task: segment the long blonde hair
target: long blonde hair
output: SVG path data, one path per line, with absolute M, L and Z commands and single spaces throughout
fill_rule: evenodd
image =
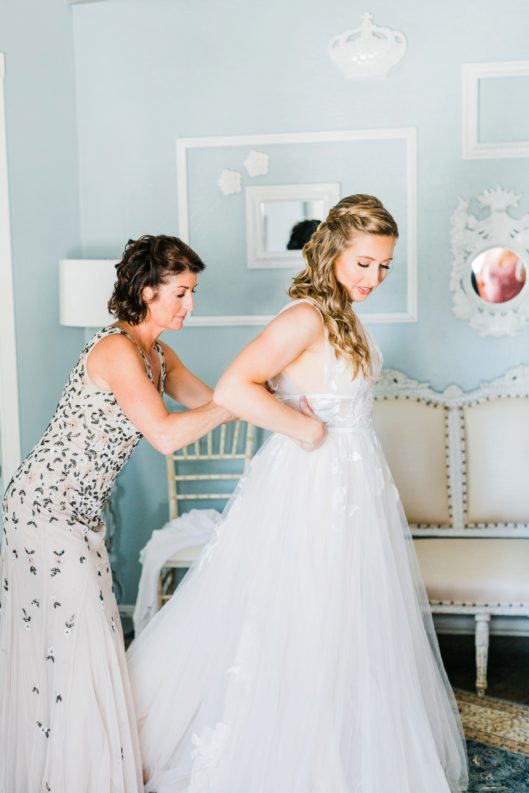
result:
M 351 362 L 355 375 L 360 369 L 366 377 L 370 377 L 372 369 L 370 351 L 346 289 L 336 278 L 334 263 L 341 252 L 350 245 L 356 233 L 365 233 L 398 238 L 398 228 L 394 219 L 377 198 L 369 195 L 357 194 L 342 199 L 329 213 L 325 221 L 321 223 L 302 250 L 307 267 L 294 278 L 288 293 L 292 299 L 307 298 L 313 301 L 321 312 L 330 343 L 339 357 Z

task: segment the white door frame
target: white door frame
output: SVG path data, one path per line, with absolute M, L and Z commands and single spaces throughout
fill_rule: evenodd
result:
M 5 55 L 0 52 L 0 424 L 2 477 L 4 488 L 20 462 L 20 435 L 17 370 L 13 282 L 7 165 L 4 83 L 5 73 Z

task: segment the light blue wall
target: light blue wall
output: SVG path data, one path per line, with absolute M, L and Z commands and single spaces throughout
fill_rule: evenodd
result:
M 80 226 L 73 41 L 71 13 L 62 0 L 2 0 L 0 7 L 0 51 L 5 54 L 5 90 L 8 168 L 11 219 L 22 452 L 27 453 L 39 438 L 56 406 L 61 389 L 82 344 L 82 331 L 65 332 L 58 324 L 58 258 L 80 255 Z
M 407 325 L 375 325 L 371 329 L 384 351 L 386 364 L 441 388 L 454 381 L 468 389 L 520 362 L 529 362 L 529 333 L 502 339 L 482 338 L 451 314 L 449 220 L 459 197 L 472 198 L 488 187 L 509 186 L 524 196 L 520 209 L 529 212 L 529 159 L 465 161 L 461 158 L 461 63 L 529 58 L 529 7 L 520 0 L 467 0 L 457 5 L 428 2 L 376 0 L 368 5 L 377 22 L 403 31 L 408 38 L 409 52 L 387 80 L 347 81 L 326 56 L 330 37 L 356 25 L 366 6 L 341 0 L 222 0 L 111 0 L 72 8 L 77 106 L 82 254 L 86 257 L 118 257 L 127 239 L 145 233 L 178 233 L 175 148 L 177 137 L 395 127 L 417 127 L 419 155 L 418 184 L 419 322 Z M 137 557 L 151 530 L 161 525 L 167 515 L 164 461 L 144 444 L 120 479 L 118 498 L 121 524 L 120 558 L 128 603 L 134 599 L 139 571 Z M 75 251 L 77 233 L 73 117 L 72 41 L 67 41 L 67 11 L 56 1 L 52 36 L 45 46 L 47 57 L 33 55 L 31 81 L 39 80 L 39 63 L 62 58 L 65 130 L 54 109 L 45 113 L 45 125 L 69 140 L 59 170 L 63 203 L 46 202 L 42 210 L 54 215 L 53 229 L 68 229 L 70 236 L 60 235 L 47 248 L 55 258 Z M 256 328 L 195 328 L 167 337 L 198 375 L 213 383 L 241 346 L 255 336 Z M 244 230 L 222 222 L 204 199 L 203 228 L 211 230 L 197 247 L 210 266 L 202 278 L 198 299 L 212 309 L 219 272 L 235 285 L 246 274 L 237 256 L 226 255 L 241 250 Z M 55 300 L 56 281 L 49 268 L 45 285 L 50 301 L 46 321 L 62 349 L 45 392 L 58 388 L 57 370 L 65 371 L 80 335 L 73 329 L 58 330 Z M 19 328 L 27 319 L 24 245 L 38 246 L 39 235 L 31 236 L 31 214 L 18 212 L 15 252 L 18 248 L 17 302 Z M 394 173 L 390 164 L 362 174 L 348 173 L 340 181 L 366 192 L 390 184 L 403 164 L 394 160 Z M 28 351 L 38 335 L 35 320 L 21 336 L 21 389 L 27 404 L 33 397 Z M 31 416 L 24 410 L 25 438 L 48 415 L 50 399 Z M 486 110 L 485 127 L 493 140 L 503 119 Z M 247 314 L 263 304 L 257 289 L 247 291 Z M 10 175 L 18 193 L 27 191 L 27 180 Z M 229 285 L 219 299 L 224 306 L 230 302 Z M 55 190 L 46 174 L 45 190 Z M 22 153 L 13 160 L 21 171 Z M 491 85 L 488 106 L 495 101 Z M 522 80 L 515 89 L 524 96 Z M 512 112 L 526 114 L 526 105 Z

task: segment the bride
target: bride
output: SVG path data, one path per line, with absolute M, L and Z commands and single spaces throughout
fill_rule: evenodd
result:
M 340 200 L 303 249 L 306 265 L 288 291 L 293 300 L 233 362 L 218 384 L 214 399 L 229 411 L 274 432 L 255 457 L 225 511 L 218 532 L 172 598 L 129 649 L 129 666 L 139 726 L 147 793 L 453 793 L 467 789 L 467 768 L 463 737 L 455 702 L 442 663 L 402 506 L 371 423 L 372 386 L 381 366 L 380 352 L 361 325 L 351 306 L 365 300 L 387 277 L 398 233 L 396 222 L 376 198 L 360 194 Z

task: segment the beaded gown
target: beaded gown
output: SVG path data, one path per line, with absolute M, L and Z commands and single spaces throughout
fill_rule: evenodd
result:
M 155 616 L 128 650 L 129 667 L 137 714 L 147 793 L 455 793 L 467 787 L 466 753 L 456 704 L 442 665 L 427 600 L 400 500 L 371 422 L 373 383 L 337 357 L 326 339 L 324 356 L 313 373 L 320 384 L 314 390 L 281 374 L 271 382 L 277 397 L 296 408 L 305 393 L 314 412 L 328 424 L 327 438 L 318 450 L 308 453 L 284 435 L 273 434 L 259 450 L 228 505 L 214 537 L 165 607 Z M 376 376 L 381 366 L 380 352 L 370 341 Z
M 142 787 L 138 740 L 125 658 L 122 632 L 105 544 L 105 526 L 99 517 L 117 476 L 129 458 L 141 436 L 120 409 L 112 392 L 99 389 L 89 380 L 85 361 L 96 343 L 104 337 L 125 331 L 111 326 L 103 329 L 87 344 L 69 378 L 56 411 L 41 440 L 19 467 L 7 488 L 3 502 L 4 532 L 0 561 L 0 793 L 137 793 Z M 163 352 L 158 346 L 162 367 L 161 389 L 164 377 Z M 144 356 L 148 377 L 153 375 Z

